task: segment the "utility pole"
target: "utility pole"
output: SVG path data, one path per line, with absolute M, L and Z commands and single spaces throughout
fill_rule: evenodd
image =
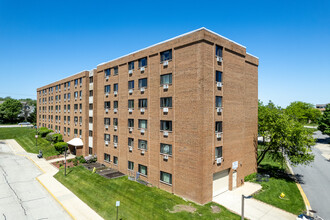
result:
M 66 175 L 66 157 L 67 149 L 67 145 L 65 145 L 65 177 Z

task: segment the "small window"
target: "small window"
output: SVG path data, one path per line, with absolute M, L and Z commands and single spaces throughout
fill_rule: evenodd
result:
M 110 134 L 104 134 L 104 141 L 109 141 L 110 143 Z
M 142 128 L 143 129 L 147 129 L 147 120 L 141 119 L 139 119 L 138 123 L 139 121 L 138 125 L 139 123 L 138 127 L 141 129 Z
M 104 154 L 104 161 L 109 162 L 110 162 L 110 155 L 105 153 Z
M 163 144 L 162 142 L 160 145 L 160 153 L 165 154 L 172 155 L 172 145 L 168 144 Z
M 114 156 L 113 159 L 113 163 L 116 165 L 118 165 L 118 157 Z
M 161 52 L 160 54 L 161 58 L 161 62 L 169 60 L 173 59 L 172 58 L 172 50 L 168 50 L 168 51 Z
M 132 138 L 128 138 L 128 146 L 133 147 L 134 147 L 134 139 Z
M 134 109 L 134 100 L 128 100 L 128 108 L 130 108 Z
M 114 143 L 118 143 L 118 136 L 117 135 L 113 135 L 113 141 Z
M 139 164 L 138 167 L 138 172 L 142 174 L 143 175 L 147 176 L 147 166 L 146 166 Z
M 218 57 L 222 57 L 222 55 L 223 47 L 216 45 L 216 50 L 215 55 Z
M 106 109 L 110 109 L 110 101 L 106 101 L 108 102 L 104 102 L 104 108 Z
M 93 95 L 93 90 L 90 90 L 89 92 L 89 96 L 92 97 Z
M 89 104 L 89 110 L 93 110 L 93 104 Z
M 74 104 L 74 110 L 78 110 L 78 104 Z
M 163 131 L 172 131 L 172 121 L 165 121 L 161 120 L 160 123 L 160 130 Z
M 161 98 L 160 101 L 160 106 L 161 108 L 166 107 L 172 107 L 172 97 L 163 97 L 165 98 Z
M 216 107 L 220 107 L 221 109 L 222 105 L 222 97 L 220 96 L 216 96 Z
M 74 81 L 74 85 L 77 86 L 78 84 L 78 79 L 75 79 Z
M 130 62 L 128 64 L 128 69 L 130 70 L 134 70 L 134 61 Z
M 147 150 L 147 141 L 145 140 L 138 140 L 138 148 L 140 149 Z
M 147 108 L 147 99 L 139 99 L 139 102 L 138 107 L 141 108 Z
M 114 126 L 118 126 L 118 118 L 113 118 L 113 122 Z
M 91 77 L 93 76 L 89 77 L 89 83 L 93 83 L 93 77 Z
M 144 79 L 139 79 L 139 88 L 147 88 L 147 78 L 142 78 Z
M 105 69 L 104 71 L 105 73 L 105 77 L 109 77 L 111 73 L 110 68 L 109 69 Z
M 130 80 L 132 81 L 128 81 L 128 89 L 134 89 L 134 80 Z
M 160 83 L 161 85 L 168 84 L 172 84 L 172 74 L 170 73 L 171 74 L 167 74 L 161 75 L 161 78 L 160 81 L 161 79 Z
M 219 121 L 215 123 L 215 132 L 222 132 L 222 121 Z
M 130 170 L 134 170 L 134 162 L 130 161 L 128 161 L 128 169 Z
M 110 125 L 110 118 L 104 118 L 104 125 Z
M 138 61 L 139 65 L 139 69 L 141 67 L 146 67 L 147 65 L 147 58 L 145 58 L 147 57 L 143 58 Z
M 118 66 L 116 67 L 114 67 L 114 75 L 118 75 Z
M 118 107 L 118 101 L 114 101 L 114 108 L 117 109 Z
M 89 147 L 89 155 L 92 155 L 93 153 L 93 148 L 91 147 Z
M 222 72 L 218 71 L 216 71 L 216 82 L 222 82 Z
M 104 93 L 110 93 L 110 85 L 106 85 L 104 88 Z
M 89 117 L 89 123 L 93 123 L 93 117 Z
M 118 91 L 118 84 L 117 83 L 113 85 L 113 87 L 114 91 Z
M 222 146 L 220 147 L 216 147 L 215 150 L 215 158 L 218 159 L 216 158 L 221 158 L 222 156 Z
M 130 128 L 134 128 L 134 119 L 128 119 L 128 127 Z
M 167 172 L 160 171 L 160 179 L 161 181 L 166 183 L 168 184 L 172 184 L 172 174 L 166 173 Z

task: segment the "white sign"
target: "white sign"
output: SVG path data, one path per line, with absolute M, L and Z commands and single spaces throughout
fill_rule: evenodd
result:
M 238 161 L 236 161 L 232 163 L 232 169 L 236 170 L 238 167 Z
M 116 207 L 120 206 L 120 201 L 116 201 Z

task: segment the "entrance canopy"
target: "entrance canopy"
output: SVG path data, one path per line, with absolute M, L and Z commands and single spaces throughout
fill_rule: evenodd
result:
M 81 139 L 79 138 L 75 138 L 66 143 L 69 145 L 77 147 L 79 146 L 83 146 L 83 143 Z

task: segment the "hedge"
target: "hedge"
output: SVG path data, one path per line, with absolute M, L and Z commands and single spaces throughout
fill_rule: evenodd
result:
M 48 141 L 53 143 L 62 142 L 63 140 L 63 138 L 61 134 L 53 133 L 49 133 L 48 135 L 47 133 L 46 140 L 48 140 Z
M 45 127 L 41 127 L 39 130 L 39 135 L 42 137 L 46 137 L 46 135 L 54 131 Z
M 59 142 L 55 144 L 54 143 L 55 150 L 60 154 L 64 152 L 65 151 L 65 147 L 68 147 L 68 144 L 65 142 Z

